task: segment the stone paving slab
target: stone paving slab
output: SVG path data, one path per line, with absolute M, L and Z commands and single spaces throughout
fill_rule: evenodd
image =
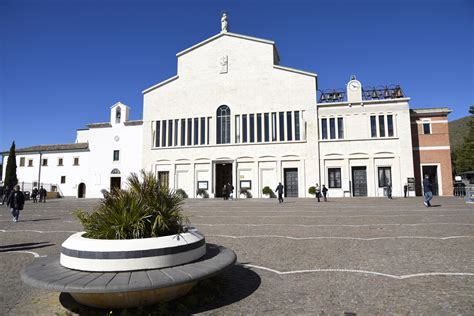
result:
M 257 315 L 342 315 L 346 312 L 353 312 L 359 315 L 411 314 L 438 315 L 470 315 L 474 314 L 474 206 L 466 204 L 462 199 L 435 197 L 433 204 L 438 207 L 424 208 L 421 198 L 395 199 L 391 201 L 379 198 L 360 198 L 332 199 L 327 203 L 318 203 L 313 199 L 286 199 L 282 205 L 271 199 L 256 199 L 229 201 L 207 199 L 187 200 L 184 208 L 192 223 L 206 235 L 206 241 L 235 250 L 241 264 L 221 275 L 223 298 L 209 305 L 199 304 L 192 309 L 196 314 Z M 12 223 L 7 208 L 0 207 L 0 315 L 53 315 L 66 310 L 59 301 L 59 294 L 35 289 L 20 281 L 20 270 L 38 256 L 58 254 L 61 243 L 72 233 L 81 230 L 81 226 L 71 213 L 76 208 L 91 210 L 98 200 L 72 200 L 64 199 L 37 205 L 28 202 L 17 223 Z M 343 237 L 351 239 L 335 239 L 331 237 Z

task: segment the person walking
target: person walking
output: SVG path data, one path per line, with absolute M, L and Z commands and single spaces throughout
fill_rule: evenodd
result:
M 283 198 L 283 193 L 284 189 L 282 184 L 281 183 L 280 181 L 278 185 L 274 191 L 278 193 L 278 197 L 279 203 L 283 203 L 284 199 Z
M 424 201 L 425 208 L 426 207 L 431 207 L 430 201 L 431 201 L 433 197 L 432 192 L 432 186 L 428 175 L 425 175 L 425 177 L 423 181 Z
M 316 183 L 315 188 L 315 193 L 318 203 L 320 202 L 320 197 L 321 193 L 320 188 L 318 183 Z
M 231 200 L 233 200 L 233 195 L 234 187 L 229 181 L 227 185 L 228 195 Z
M 390 182 L 388 182 L 387 185 L 387 198 L 391 200 L 392 198 L 392 188 Z
M 4 193 L 2 201 L 0 204 L 0 205 L 4 205 L 7 200 L 8 199 L 11 192 L 8 186 L 5 186 L 4 189 Z
M 322 192 L 324 200 L 324 202 L 327 202 L 327 193 L 328 189 L 327 188 L 323 183 L 322 188 Z
M 20 210 L 23 210 L 25 199 L 23 194 L 20 190 L 20 186 L 16 185 L 13 190 L 10 194 L 7 201 L 7 206 L 10 207 L 11 213 L 13 217 L 13 222 L 18 222 Z
M 46 189 L 42 188 L 44 187 L 42 185 L 39 190 L 39 202 L 41 202 L 45 203 L 46 201 L 46 197 L 47 193 Z
M 38 190 L 37 188 L 33 188 L 31 198 L 32 196 L 33 202 L 33 203 L 37 203 Z

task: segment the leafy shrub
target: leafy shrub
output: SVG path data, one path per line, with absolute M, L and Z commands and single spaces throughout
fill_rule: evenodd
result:
M 311 186 L 308 190 L 308 193 L 312 195 L 315 195 L 316 194 L 316 190 L 315 186 Z
M 266 186 L 262 189 L 262 193 L 265 195 L 267 195 L 271 198 L 276 198 L 276 196 L 274 192 L 270 187 Z
M 201 196 L 203 198 L 209 198 L 209 194 L 208 194 L 207 190 L 203 189 L 198 189 L 197 191 L 197 195 Z
M 186 192 L 182 189 L 178 189 L 174 192 L 177 194 L 183 198 L 183 199 L 188 198 L 188 196 Z
M 106 194 L 98 207 L 90 213 L 77 209 L 74 213 L 83 226 L 86 233 L 83 237 L 99 239 L 132 239 L 164 236 L 176 234 L 183 232 L 188 220 L 183 214 L 182 209 L 183 198 L 176 192 L 160 186 L 159 182 L 152 172 L 146 172 L 141 170 L 141 180 L 138 175 L 133 173 L 127 178 L 128 190 L 114 189 Z
M 240 194 L 245 196 L 247 198 L 252 198 L 252 196 L 251 192 L 247 189 L 241 189 L 240 192 Z

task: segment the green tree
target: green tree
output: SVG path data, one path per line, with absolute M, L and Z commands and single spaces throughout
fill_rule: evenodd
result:
M 464 141 L 462 145 L 456 150 L 454 156 L 455 158 L 454 163 L 454 167 L 457 174 L 462 173 L 466 171 L 474 171 L 474 122 L 472 119 L 469 123 L 469 131 L 466 137 L 464 137 Z M 474 106 L 471 106 L 469 112 L 474 115 Z
M 4 184 L 10 188 L 13 188 L 17 183 L 18 185 L 17 170 L 16 160 L 15 147 L 15 143 L 14 140 L 11 146 L 8 158 L 6 167 Z

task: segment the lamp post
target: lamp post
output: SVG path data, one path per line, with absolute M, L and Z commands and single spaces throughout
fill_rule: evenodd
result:
M 43 152 L 39 151 L 39 164 L 38 179 L 38 188 L 40 187 L 41 173 L 42 157 L 42 153 Z

